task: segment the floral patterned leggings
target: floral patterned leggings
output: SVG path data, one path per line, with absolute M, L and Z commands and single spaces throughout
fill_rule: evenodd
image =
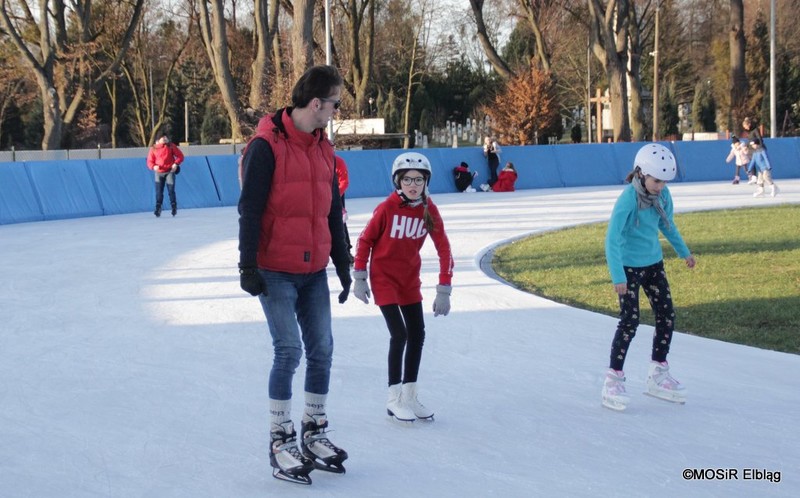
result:
M 662 260 L 654 265 L 646 267 L 624 267 L 627 278 L 627 293 L 619 297 L 620 311 L 618 326 L 612 344 L 610 358 L 610 368 L 622 371 L 629 346 L 635 335 L 639 324 L 640 315 L 639 304 L 639 291 L 640 287 L 644 290 L 655 316 L 655 331 L 653 339 L 651 360 L 656 361 L 666 361 L 674 329 L 675 314 L 670 290 Z

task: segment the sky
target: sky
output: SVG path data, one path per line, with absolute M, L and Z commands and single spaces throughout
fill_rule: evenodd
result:
M 335 350 L 328 406 L 331 440 L 349 452 L 345 476 L 312 471 L 313 485 L 303 486 L 273 479 L 269 464 L 267 380 L 273 354 L 260 303 L 238 288 L 236 207 L 181 210 L 176 218 L 145 213 L 0 226 L 0 497 L 255 497 L 274 496 L 361 497 L 435 496 L 440 497 L 620 496 L 763 497 L 796 495 L 800 489 L 799 357 L 676 333 L 669 359 L 674 375 L 688 387 L 688 403 L 679 406 L 643 395 L 652 328 L 642 325 L 625 364 L 631 403 L 621 414 L 601 407 L 600 393 L 616 319 L 572 308 L 516 290 L 494 277 L 486 263 L 494 247 L 528 234 L 607 219 L 621 186 L 602 187 L 530 190 L 511 193 L 438 194 L 433 197 L 443 215 L 455 257 L 451 314 L 434 318 L 432 308 L 438 266 L 431 241 L 423 249 L 423 289 L 427 335 L 419 380 L 420 400 L 435 411 L 435 421 L 399 426 L 385 416 L 388 333 L 378 308 L 351 298 L 341 306 L 333 300 Z M 781 180 L 779 197 L 753 199 L 752 186 L 717 183 L 671 184 L 677 212 L 800 202 L 800 180 Z M 348 199 L 350 233 L 355 238 L 381 198 Z M 293 417 L 298 424 L 302 408 L 303 364 L 294 382 Z M 703 254 L 697 254 L 698 266 L 689 276 L 702 286 Z M 332 266 L 328 269 L 332 299 L 341 290 Z M 694 479 L 707 472 L 717 480 Z

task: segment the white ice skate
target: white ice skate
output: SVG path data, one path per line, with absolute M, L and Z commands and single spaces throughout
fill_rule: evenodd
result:
M 624 383 L 625 379 L 624 372 L 609 368 L 607 372 L 602 391 L 602 404 L 607 408 L 618 411 L 624 411 L 630 400 L 626 392 Z
M 394 420 L 406 424 L 412 423 L 416 418 L 413 411 L 404 404 L 402 400 L 402 388 L 400 384 L 395 384 L 390 386 L 389 385 L 387 407 L 387 414 Z
M 686 388 L 678 381 L 670 375 L 668 362 L 651 362 L 647 380 L 647 386 L 648 390 L 645 394 L 664 400 L 685 405 L 687 392 Z
M 417 395 L 417 384 L 415 383 L 406 383 L 402 385 L 402 392 L 401 399 L 403 404 L 412 411 L 416 418 L 422 420 L 433 421 L 434 413 L 429 409 L 419 402 Z

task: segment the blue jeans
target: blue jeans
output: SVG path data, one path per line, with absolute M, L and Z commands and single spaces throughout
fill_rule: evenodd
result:
M 269 380 L 269 398 L 277 400 L 288 400 L 292 398 L 292 379 L 299 364 L 304 347 L 306 360 L 305 391 L 316 394 L 328 394 L 333 348 L 330 297 L 326 270 L 311 274 L 296 274 L 259 270 L 269 295 L 260 294 L 259 298 L 267 320 L 274 347 L 274 358 Z
M 753 153 L 751 160 L 748 166 L 748 172 L 755 174 L 771 169 L 771 167 L 766 151 L 762 149 Z
M 175 177 L 174 173 L 170 172 L 168 173 L 155 173 L 155 181 L 156 203 L 157 206 L 161 206 L 163 202 L 165 185 L 166 185 L 171 204 L 172 206 L 176 205 L 175 181 Z

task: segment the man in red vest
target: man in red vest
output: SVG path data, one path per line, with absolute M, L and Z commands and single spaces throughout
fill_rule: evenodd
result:
M 292 105 L 261 118 L 254 137 L 247 143 L 242 162 L 243 183 L 239 204 L 239 254 L 240 284 L 243 290 L 258 297 L 266 316 L 274 348 L 274 358 L 269 380 L 271 431 L 271 462 L 274 477 L 297 483 L 310 484 L 309 472 L 316 468 L 342 474 L 347 453 L 330 442 L 325 431 L 328 425 L 326 412 L 333 348 L 330 299 L 326 268 L 331 258 L 344 291 L 339 294 L 340 304 L 347 299 L 351 285 L 350 264 L 345 240 L 341 199 L 335 171 L 334 147 L 326 137 L 324 127 L 339 110 L 343 81 L 338 71 L 332 66 L 316 66 L 309 69 L 296 83 L 292 93 Z M 291 416 L 293 376 L 304 350 L 306 362 L 304 410 L 299 448 Z

